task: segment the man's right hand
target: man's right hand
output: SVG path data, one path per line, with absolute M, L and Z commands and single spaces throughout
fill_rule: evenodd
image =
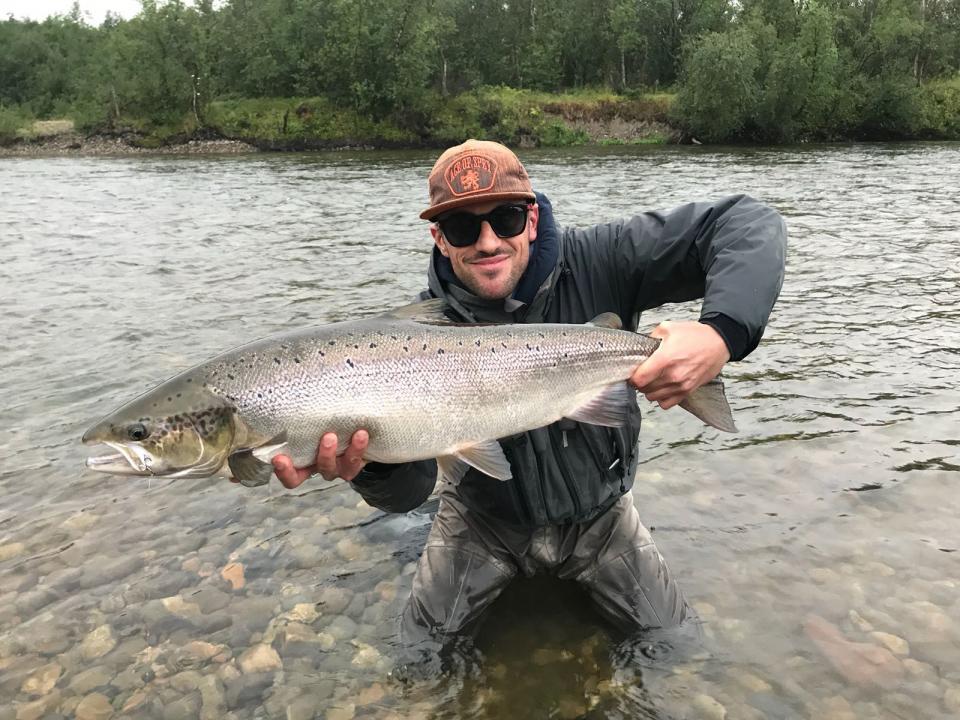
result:
M 350 443 L 341 455 L 337 455 L 338 439 L 336 433 L 326 433 L 321 437 L 314 464 L 303 468 L 295 468 L 292 459 L 286 455 L 277 455 L 272 460 L 275 473 L 282 484 L 289 489 L 296 488 L 312 475 L 318 473 L 329 481 L 339 477 L 347 481 L 352 481 L 365 465 L 363 455 L 369 443 L 369 435 L 365 429 L 354 432 Z

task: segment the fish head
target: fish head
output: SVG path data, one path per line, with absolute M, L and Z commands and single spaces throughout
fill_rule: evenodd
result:
M 175 402 L 167 389 L 162 388 L 141 397 L 111 413 L 86 431 L 81 441 L 88 445 L 104 444 L 113 449 L 115 453 L 87 458 L 87 468 L 116 475 L 176 477 L 210 477 L 220 469 L 233 449 L 236 427 L 235 412 L 231 406 L 215 401 L 195 402 Z

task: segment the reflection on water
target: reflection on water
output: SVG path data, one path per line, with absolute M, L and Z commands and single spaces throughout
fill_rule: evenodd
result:
M 137 482 L 85 472 L 78 438 L 89 423 L 138 391 L 224 348 L 277 330 L 356 316 L 406 301 L 421 288 L 430 245 L 418 216 L 431 156 L 422 152 L 195 158 L 5 160 L 0 165 L 0 328 L 5 339 L 0 360 L 0 717 L 347 718 L 949 718 L 960 714 L 959 496 L 951 490 L 960 468 L 960 252 L 960 147 L 949 143 L 773 149 L 670 148 L 529 152 L 523 156 L 537 187 L 549 193 L 561 222 L 578 225 L 735 191 L 749 192 L 782 209 L 791 231 L 787 283 L 761 349 L 728 371 L 728 389 L 742 432 L 729 438 L 674 413 L 648 412 L 635 493 L 638 508 L 699 616 L 698 637 L 625 641 L 608 633 L 578 591 L 538 577 L 508 589 L 464 653 L 439 676 L 416 680 L 400 674 L 394 629 L 430 519 L 430 507 L 403 517 L 368 509 L 347 486 L 313 481 L 299 490 L 248 489 L 217 480 Z M 664 308 L 643 321 L 696 316 L 695 306 Z

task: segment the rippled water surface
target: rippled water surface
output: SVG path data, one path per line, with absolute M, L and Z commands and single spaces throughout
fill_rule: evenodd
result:
M 423 285 L 430 238 L 419 219 L 432 154 L 336 154 L 202 158 L 0 159 L 0 717 L 348 718 L 953 718 L 960 710 L 960 144 L 737 150 L 691 148 L 523 153 L 535 185 L 551 197 L 560 223 L 582 225 L 691 200 L 747 191 L 781 210 L 791 230 L 787 280 L 764 341 L 752 357 L 728 368 L 728 391 L 742 432 L 724 436 L 676 412 L 648 411 L 634 495 L 642 516 L 702 620 L 702 644 L 687 649 L 616 643 L 576 591 L 540 580 L 518 583 L 493 607 L 470 663 L 431 680 L 397 679 L 394 628 L 434 507 L 397 517 L 370 510 L 346 485 L 312 480 L 297 490 L 241 487 L 218 479 L 144 482 L 86 472 L 79 436 L 93 420 L 152 384 L 225 348 L 279 330 L 352 317 L 408 300 Z M 695 317 L 696 306 L 663 308 L 643 322 Z

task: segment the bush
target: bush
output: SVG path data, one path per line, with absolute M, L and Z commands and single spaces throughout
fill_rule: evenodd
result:
M 15 106 L 13 107 L 0 107 L 0 145 L 8 145 L 29 134 L 29 129 L 33 118 L 24 110 Z

